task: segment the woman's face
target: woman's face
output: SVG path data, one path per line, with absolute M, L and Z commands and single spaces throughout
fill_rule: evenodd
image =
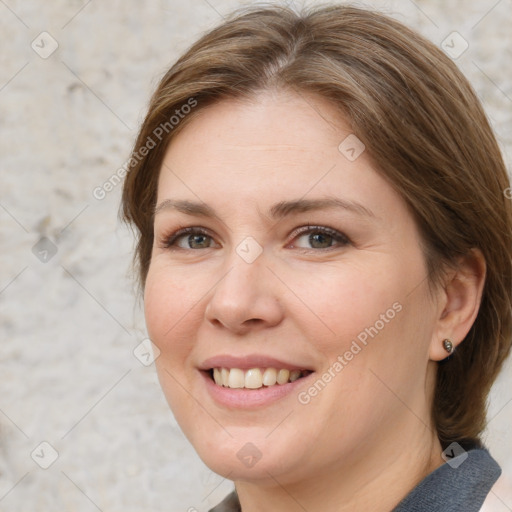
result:
M 426 271 L 417 228 L 403 200 L 376 171 L 363 147 L 328 102 L 316 96 L 267 91 L 248 101 L 225 100 L 204 110 L 169 145 L 160 173 L 155 221 L 155 240 L 145 291 L 145 311 L 149 335 L 161 352 L 155 363 L 163 391 L 183 431 L 209 468 L 233 480 L 277 481 L 281 484 L 351 467 L 371 455 L 393 460 L 426 434 L 435 368 L 429 357 L 429 345 L 435 334 L 436 307 L 429 295 Z

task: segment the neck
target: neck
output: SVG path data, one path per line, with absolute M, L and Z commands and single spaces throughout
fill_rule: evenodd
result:
M 423 425 L 419 429 L 417 419 L 411 421 L 413 428 L 397 429 L 384 442 L 370 443 L 355 450 L 336 466 L 295 481 L 284 482 L 279 476 L 270 478 L 266 485 L 260 485 L 249 482 L 237 482 L 236 487 L 243 512 L 260 512 L 266 510 L 279 510 L 283 512 L 303 512 L 307 510 L 321 510 L 325 512 L 365 512 L 369 510 L 376 512 L 389 512 L 427 475 L 444 463 L 441 454 L 442 450 L 435 431 Z

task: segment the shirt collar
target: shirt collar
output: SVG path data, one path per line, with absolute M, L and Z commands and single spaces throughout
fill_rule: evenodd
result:
M 485 448 L 474 447 L 466 451 L 457 443 L 453 443 L 443 452 L 448 461 L 427 476 L 394 508 L 392 512 L 478 512 L 491 488 L 501 473 L 501 469 Z M 219 504 L 209 512 L 241 512 L 240 504 L 235 490 Z

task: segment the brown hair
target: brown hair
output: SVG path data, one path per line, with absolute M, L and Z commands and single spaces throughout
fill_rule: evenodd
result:
M 511 205 L 504 192 L 509 186 L 506 170 L 496 141 L 479 101 L 468 82 L 450 59 L 437 47 L 398 22 L 381 14 L 349 6 L 326 6 L 295 12 L 289 8 L 272 6 L 254 8 L 235 15 L 197 41 L 165 74 L 152 98 L 133 150 L 129 173 L 125 179 L 122 202 L 122 217 L 137 228 L 137 245 L 135 257 L 140 284 L 143 289 L 150 262 L 153 239 L 153 212 L 156 200 L 158 175 L 164 153 L 171 139 L 207 105 L 229 98 L 248 98 L 257 92 L 277 88 L 317 94 L 331 101 L 351 124 L 351 129 L 365 145 L 377 168 L 405 200 L 416 220 L 421 236 L 431 285 L 439 282 L 443 269 L 453 265 L 472 248 L 480 248 L 486 260 L 487 272 L 479 313 L 468 335 L 452 356 L 439 363 L 433 407 L 433 420 L 443 447 L 452 442 L 478 442 L 485 426 L 487 394 L 511 348 L 512 321 L 511 308 L 512 280 L 512 216 Z M 162 138 L 155 148 L 148 151 L 148 141 Z M 188 112 L 170 123 L 171 116 Z

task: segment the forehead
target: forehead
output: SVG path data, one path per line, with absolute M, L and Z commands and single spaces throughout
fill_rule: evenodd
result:
M 170 146 L 185 142 L 191 147 L 203 146 L 204 138 L 208 139 L 209 146 L 221 145 L 223 149 L 246 151 L 307 151 L 314 148 L 317 152 L 319 146 L 336 147 L 339 137 L 350 132 L 343 118 L 335 113 L 335 106 L 323 98 L 311 94 L 280 91 L 265 91 L 247 99 L 224 99 L 199 111 L 196 118 L 173 139 Z
M 326 100 L 317 96 L 275 91 L 271 93 L 263 93 L 249 100 L 223 100 L 204 109 L 171 141 L 161 166 L 157 202 L 172 197 L 210 202 L 222 202 L 227 198 L 243 207 L 255 203 L 268 203 L 286 199 L 337 194 L 355 201 L 375 203 L 380 195 L 379 203 L 383 204 L 383 194 L 388 191 L 393 196 L 394 191 L 374 169 L 369 158 L 364 152 L 354 160 L 348 159 L 338 147 L 350 136 L 354 137 L 347 122 L 337 112 L 335 106 Z M 387 199 L 399 200 L 396 195 Z

